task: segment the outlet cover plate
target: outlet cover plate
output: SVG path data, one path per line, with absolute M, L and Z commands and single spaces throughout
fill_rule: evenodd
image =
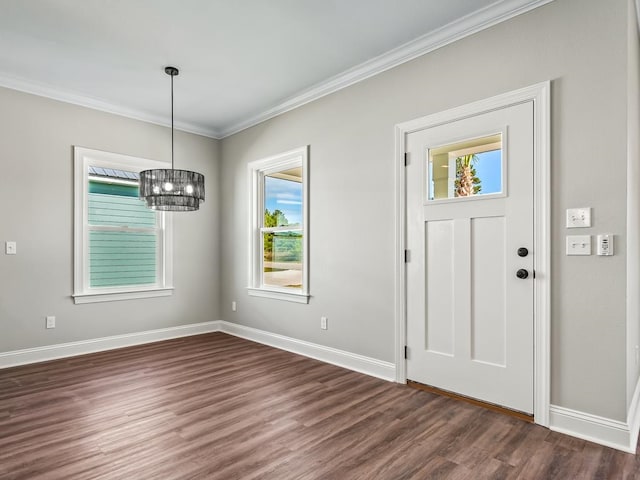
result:
M 15 255 L 17 252 L 17 245 L 15 241 L 7 241 L 5 244 L 5 254 L 10 255 Z

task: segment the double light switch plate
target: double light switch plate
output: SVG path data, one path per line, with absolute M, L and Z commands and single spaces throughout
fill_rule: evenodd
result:
M 591 235 L 570 235 L 566 237 L 566 255 L 591 255 Z
M 583 208 L 571 208 L 566 210 L 566 228 L 582 228 L 591 226 L 591 207 L 585 207 Z

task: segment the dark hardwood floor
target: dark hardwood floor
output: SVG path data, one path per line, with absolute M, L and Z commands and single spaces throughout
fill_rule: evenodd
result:
M 214 333 L 32 365 L 0 370 L 0 479 L 225 479 L 364 479 L 493 479 L 640 479 L 638 457 L 567 436 L 460 401 L 398 385 L 220 333 Z

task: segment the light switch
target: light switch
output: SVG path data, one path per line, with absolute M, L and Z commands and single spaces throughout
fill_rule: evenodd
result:
M 591 255 L 591 235 L 570 235 L 566 237 L 566 255 Z
M 582 228 L 591 226 L 591 207 L 585 207 L 583 208 L 572 208 L 566 210 L 566 228 Z
M 7 241 L 5 244 L 5 253 L 8 255 L 15 255 L 17 252 L 17 245 L 15 241 Z

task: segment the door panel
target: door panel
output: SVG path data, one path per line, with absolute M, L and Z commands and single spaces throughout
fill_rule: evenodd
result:
M 454 317 L 453 306 L 456 300 L 455 295 L 453 271 L 452 267 L 454 258 L 451 246 L 453 242 L 453 232 L 454 226 L 452 220 L 437 220 L 426 223 L 426 243 L 427 247 L 425 253 L 427 277 L 426 281 L 430 288 L 426 290 L 427 295 L 426 334 L 426 349 L 432 352 L 449 355 L 453 355 L 454 336 Z
M 471 359 L 504 367 L 506 366 L 506 320 L 505 287 L 506 264 L 504 256 L 506 248 L 505 242 L 506 224 L 504 217 L 471 218 Z
M 411 260 L 407 265 L 407 343 L 410 353 L 407 363 L 407 378 L 412 380 L 528 413 L 533 413 L 533 154 L 533 103 L 528 102 L 408 134 L 406 148 L 411 160 L 407 168 L 407 247 L 411 252 Z M 492 172 L 481 171 L 476 157 L 468 157 L 476 151 L 489 152 L 501 144 L 499 168 L 494 176 L 500 175 L 498 187 L 490 186 Z M 526 280 L 515 277 L 518 269 L 526 269 L 530 274 Z M 517 255 L 518 247 L 526 247 L 532 253 L 523 258 Z M 491 145 L 482 145 L 482 138 L 491 138 Z

